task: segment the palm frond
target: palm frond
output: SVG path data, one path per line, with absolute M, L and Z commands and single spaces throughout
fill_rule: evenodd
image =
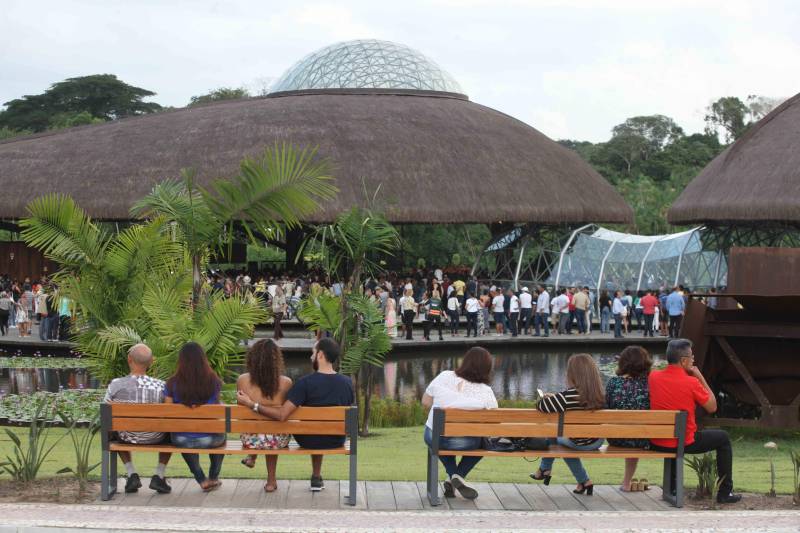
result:
M 315 294 L 311 294 L 302 300 L 297 313 L 299 317 L 307 326 L 311 331 L 329 331 L 338 339 L 342 321 L 341 304 L 341 298 L 326 293 L 318 292 Z
M 168 230 L 166 217 L 161 215 L 144 224 L 133 225 L 120 232 L 111 243 L 105 256 L 105 266 L 109 273 L 117 279 L 122 280 L 130 279 L 137 275 L 152 276 L 158 276 L 173 269 L 177 260 L 182 257 L 183 250 L 180 242 L 173 240 L 166 230 Z
M 78 346 L 80 351 L 88 356 L 89 367 L 95 377 L 105 382 L 125 374 L 127 370 L 127 350 L 137 343 L 142 342 L 142 338 L 134 328 L 126 325 L 115 325 L 93 331 L 89 335 L 79 336 Z
M 83 210 L 69 197 L 61 194 L 51 193 L 35 199 L 27 205 L 27 210 L 30 216 L 22 219 L 19 224 L 23 228 L 22 238 L 29 246 L 39 249 L 45 256 L 70 268 L 88 264 L 96 264 L 102 256 L 107 240 L 107 235 L 98 228 Z

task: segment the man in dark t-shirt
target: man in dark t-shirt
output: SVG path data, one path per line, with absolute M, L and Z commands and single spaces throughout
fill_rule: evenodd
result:
M 351 378 L 336 373 L 333 367 L 340 355 L 340 348 L 332 338 L 321 338 L 314 346 L 311 359 L 314 372 L 299 379 L 288 392 L 286 400 L 282 406 L 278 407 L 261 406 L 242 391 L 237 392 L 238 403 L 272 419 L 284 421 L 299 407 L 304 406 L 322 407 L 331 406 L 348 406 L 353 405 L 355 397 Z M 330 449 L 344 446 L 345 437 L 340 436 L 317 435 L 295 435 L 294 438 L 301 447 L 311 449 Z M 320 491 L 325 487 L 321 475 L 322 455 L 312 455 L 311 491 Z

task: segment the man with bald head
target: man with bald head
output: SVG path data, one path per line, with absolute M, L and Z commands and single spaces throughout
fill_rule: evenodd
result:
M 151 349 L 142 342 L 129 348 L 127 358 L 130 374 L 124 377 L 114 379 L 109 385 L 104 399 L 106 403 L 118 402 L 123 403 L 163 403 L 165 383 L 161 380 L 148 376 L 147 373 L 153 362 L 153 355 Z M 163 442 L 166 437 L 166 433 L 154 432 L 131 432 L 121 431 L 118 435 L 119 440 L 133 444 L 155 444 Z M 166 466 L 171 456 L 171 453 L 159 453 L 159 463 L 149 485 L 151 489 L 159 493 L 169 493 L 172 489 L 167 483 L 165 477 Z M 142 485 L 138 474 L 133 464 L 130 452 L 120 451 L 119 455 L 122 460 L 127 472 L 126 493 L 137 492 Z

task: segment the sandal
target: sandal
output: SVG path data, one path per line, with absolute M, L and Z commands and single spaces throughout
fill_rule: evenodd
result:
M 204 492 L 211 492 L 216 490 L 220 488 L 222 484 L 222 482 L 218 480 L 208 480 L 207 484 L 204 488 L 202 484 L 201 487 Z
M 263 487 L 264 491 L 267 493 L 271 493 L 276 491 L 278 487 L 277 482 L 274 484 L 270 484 L 268 481 Z
M 246 456 L 245 458 L 241 460 L 241 464 L 251 469 L 255 467 L 256 457 L 254 456 Z
M 631 480 L 630 488 L 629 492 L 637 492 L 641 490 L 639 481 L 636 477 Z
M 649 490 L 649 483 L 647 479 L 642 477 L 639 481 L 639 490 L 641 491 L 645 491 Z
M 544 470 L 539 469 L 534 473 L 530 474 L 531 478 L 538 481 L 543 480 L 545 485 L 549 485 L 551 480 L 551 470 Z

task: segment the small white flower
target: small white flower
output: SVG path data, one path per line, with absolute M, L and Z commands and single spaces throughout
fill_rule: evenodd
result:
M 778 447 L 778 445 L 774 442 L 772 441 L 770 441 L 764 444 L 765 449 L 766 448 L 771 449 L 777 449 Z

